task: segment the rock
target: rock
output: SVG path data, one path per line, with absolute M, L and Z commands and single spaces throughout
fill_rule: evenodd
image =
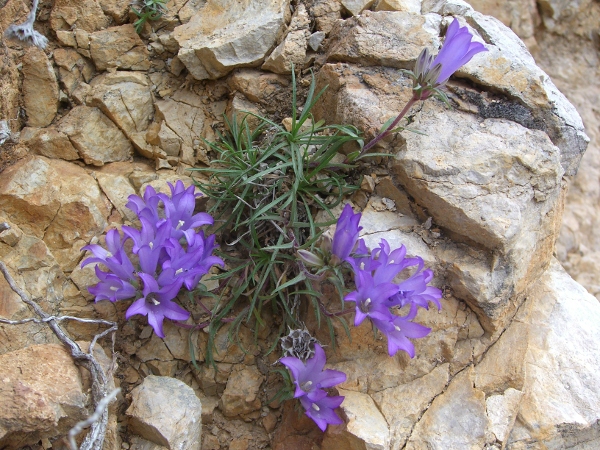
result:
M 59 76 L 62 84 L 67 94 L 72 95 L 82 82 L 89 82 L 95 73 L 94 66 L 90 60 L 82 56 L 77 51 L 70 49 L 58 48 L 53 52 L 54 61 L 59 67 Z
M 345 448 L 372 450 L 385 450 L 390 448 L 388 424 L 373 400 L 369 395 L 357 392 L 338 389 L 340 395 L 344 396 L 344 400 L 340 408 L 348 419 L 345 430 L 341 427 L 328 427 L 321 448 L 325 450 L 333 450 Z
M 130 142 L 114 123 L 101 112 L 98 108 L 85 106 L 76 106 L 65 116 L 61 120 L 57 126 L 58 131 L 67 135 L 85 163 L 100 166 L 108 162 L 129 160 L 133 150 Z
M 101 7 L 106 16 L 110 17 L 116 24 L 120 25 L 128 21 L 128 14 L 130 10 L 131 5 L 129 1 L 125 0 L 103 0 L 100 4 Z
M 425 448 L 462 449 L 483 449 L 486 443 L 486 427 L 488 423 L 485 413 L 485 394 L 473 387 L 473 373 L 471 369 L 466 369 L 455 377 L 450 383 L 446 391 L 435 399 L 416 425 L 412 432 L 412 436 L 408 441 L 405 448 L 411 450 Z
M 109 25 L 109 18 L 104 15 L 99 1 L 95 0 L 56 0 L 50 14 L 50 25 L 55 32 L 62 30 L 73 30 L 71 29 L 83 30 L 91 33 L 106 27 Z
M 351 15 L 356 16 L 361 14 L 365 10 L 371 7 L 375 2 L 375 0 L 341 0 L 342 5 Z
M 200 449 L 202 428 L 201 415 L 202 404 L 191 388 L 177 379 L 150 375 L 145 378 L 142 384 L 131 391 L 132 403 L 126 412 L 132 431 L 147 440 L 172 450 Z
M 87 241 L 104 230 L 108 213 L 95 180 L 80 167 L 60 160 L 52 160 L 39 156 L 35 156 L 20 161 L 4 171 L 0 187 L 0 207 L 14 223 L 27 233 L 44 239 L 51 249 L 60 249 L 82 239 Z
M 511 388 L 507 388 L 502 395 L 491 395 L 486 398 L 486 412 L 489 422 L 489 430 L 493 435 L 496 441 L 506 443 L 510 432 L 514 425 L 518 410 L 518 406 L 522 398 L 522 392 Z
M 101 71 L 111 68 L 145 71 L 150 68 L 149 54 L 146 47 L 132 25 L 128 24 L 109 28 L 105 30 L 95 32 L 90 35 L 90 55 L 97 69 Z
M 317 30 L 329 34 L 336 22 L 342 18 L 341 10 L 342 10 L 341 0 L 316 0 L 314 3 L 311 11 L 316 21 Z
M 289 0 L 271 0 L 265 3 L 253 0 L 245 0 L 241 2 L 229 0 L 209 0 L 191 19 L 188 23 L 176 28 L 173 34 L 180 47 L 178 56 L 193 77 L 198 80 L 221 78 L 237 67 L 253 67 L 261 64 L 280 36 L 289 18 Z
M 421 0 L 380 0 L 377 4 L 375 10 L 378 11 L 404 11 L 416 14 L 421 14 Z
M 220 408 L 226 417 L 233 417 L 250 413 L 259 410 L 262 405 L 259 397 L 260 387 L 264 379 L 262 375 L 255 366 L 248 366 L 248 367 L 233 371 L 229 377 L 226 388 L 220 400 Z
M 311 34 L 308 40 L 308 45 L 314 52 L 318 51 L 320 47 L 326 36 L 325 32 L 321 31 L 314 32 L 316 33 Z
M 524 448 L 527 442 L 533 441 L 550 448 L 567 448 L 577 445 L 587 445 L 591 449 L 600 442 L 600 432 L 597 426 L 600 415 L 600 391 L 596 387 L 600 382 L 599 372 L 593 368 L 598 366 L 599 354 L 589 351 L 589 343 L 600 339 L 600 303 L 567 275 L 555 260 L 552 265 L 532 290 L 532 296 L 515 319 L 529 325 L 530 335 L 527 352 L 524 362 L 525 368 L 524 393 L 519 407 L 517 419 L 508 441 L 513 448 Z
M 27 114 L 27 125 L 33 127 L 44 127 L 50 124 L 53 120 L 57 112 L 59 96 L 58 85 L 54 71 L 50 62 L 44 52 L 35 46 L 30 46 L 23 58 L 23 93 L 25 110 Z
M 180 156 L 190 150 L 194 155 L 195 142 L 199 136 L 203 136 L 207 126 L 205 108 L 199 96 L 189 91 L 180 91 L 170 99 L 156 101 L 156 119 L 162 121 L 160 131 L 158 134 L 159 146 L 167 155 L 176 156 Z M 195 158 L 194 160 L 189 162 L 195 163 Z
M 338 61 L 357 63 L 363 65 L 379 65 L 412 70 L 416 59 L 424 47 L 430 47 L 439 45 L 439 18 L 432 15 L 424 16 L 403 12 L 397 12 L 381 11 L 377 12 L 365 11 L 363 15 L 343 21 L 337 22 L 331 33 L 332 37 L 328 43 L 326 51 L 327 60 L 331 62 Z
M 483 14 L 493 16 L 509 27 L 527 44 L 534 35 L 536 23 L 539 19 L 539 13 L 534 1 L 514 1 L 510 0 L 502 3 L 492 2 L 485 0 L 469 0 L 468 2 L 474 9 Z
M 426 375 L 412 382 L 383 390 L 374 394 L 373 399 L 389 425 L 391 448 L 403 448 L 414 427 L 432 400 L 438 396 L 445 388 L 449 380 L 449 364 L 443 364 Z
M 141 72 L 134 72 L 118 71 L 113 73 L 108 73 L 94 79 L 93 88 L 88 97 L 87 106 L 97 106 L 125 135 L 143 155 L 146 148 L 145 135 L 154 114 L 154 103 L 149 83 L 145 74 Z
M 50 127 L 48 128 L 24 128 L 21 133 L 21 140 L 33 153 L 53 159 L 74 160 L 79 159 L 79 155 L 77 151 L 73 146 L 67 135 L 56 130 L 55 128 Z
M 472 11 L 467 17 L 467 21 L 487 40 L 488 52 L 481 53 L 456 73 L 470 79 L 483 86 L 493 87 L 510 98 L 519 99 L 535 120 L 543 122 L 543 129 L 549 136 L 552 141 L 561 151 L 561 163 L 565 171 L 565 175 L 574 175 L 590 139 L 585 135 L 581 118 L 573 106 L 556 87 L 545 73 L 535 65 L 534 60 L 518 37 L 498 20 Z
M 289 27 L 288 32 L 284 39 L 269 56 L 261 68 L 267 70 L 277 73 L 284 74 L 291 73 L 292 64 L 298 70 L 303 68 L 305 62 L 307 45 L 307 38 L 309 33 L 308 28 L 310 20 L 303 4 L 300 4 L 295 12 Z
M 131 166 L 120 163 L 112 163 L 104 166 L 101 171 L 96 172 L 96 178 L 101 189 L 123 218 L 133 222 L 137 219 L 137 215 L 125 206 L 128 202 L 128 197 L 138 193 L 130 182 L 128 177 L 132 170 Z
M 266 107 L 266 104 L 273 103 L 276 99 L 279 93 L 290 85 L 290 81 L 288 77 L 263 72 L 251 69 L 241 69 L 235 71 L 228 79 L 228 83 L 231 89 L 239 92 L 252 102 L 259 103 Z
M 87 398 L 83 391 L 79 370 L 64 347 L 58 344 L 33 345 L 24 349 L 0 355 L 0 377 L 3 381 L 0 385 L 0 444 L 4 448 L 19 448 L 36 443 L 41 439 L 46 439 L 66 434 L 73 425 L 87 416 L 88 412 L 86 408 Z

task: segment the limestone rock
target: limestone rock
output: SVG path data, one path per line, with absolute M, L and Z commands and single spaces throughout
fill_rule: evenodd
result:
M 144 152 L 146 148 L 145 135 L 154 114 L 154 103 L 149 83 L 145 74 L 141 72 L 134 72 L 119 71 L 112 73 L 108 73 L 94 79 L 93 88 L 88 96 L 87 105 L 97 107 L 127 136 L 138 150 Z
M 121 26 L 109 28 L 105 30 L 95 32 L 90 35 L 90 54 L 98 70 L 105 70 L 109 68 L 136 70 L 148 70 L 150 66 L 149 55 L 148 50 L 131 24 L 127 24 Z
M 86 402 L 87 398 L 83 391 L 79 370 L 64 347 L 58 344 L 35 345 L 0 356 L 0 406 L 0 444 L 4 448 L 18 448 L 37 443 L 40 439 L 53 437 L 67 433 L 73 425 L 87 416 Z
M 51 160 L 38 155 L 21 161 L 4 171 L 0 185 L 0 208 L 27 233 L 45 239 L 51 249 L 64 248 L 79 239 L 87 241 L 93 236 L 100 233 L 106 225 L 107 210 L 94 179 L 81 167 L 59 160 Z
M 201 435 L 202 429 L 201 414 L 202 406 L 200 401 L 191 388 L 181 381 L 168 377 L 161 377 L 150 375 L 144 379 L 143 383 L 137 387 L 131 392 L 132 402 L 126 413 L 129 417 L 132 431 L 147 440 L 172 450 L 199 450 L 201 446 Z
M 307 46 L 308 28 L 310 20 L 303 4 L 299 4 L 295 12 L 289 27 L 288 32 L 284 39 L 269 56 L 261 67 L 261 69 L 283 74 L 291 73 L 292 64 L 298 70 L 303 68 L 305 62 Z
M 236 1 L 232 0 L 209 0 L 200 11 L 191 18 L 190 22 L 175 29 L 174 36 L 180 47 L 178 56 L 193 77 L 199 80 L 220 78 L 237 67 L 251 67 L 260 65 L 276 43 L 289 19 L 289 0 L 270 0 L 266 2 L 251 0 Z
M 421 13 L 421 0 L 380 0 L 377 4 L 375 10 L 378 11 L 404 11 L 413 13 L 417 14 Z
M 68 160 L 74 160 L 79 159 L 79 155 L 77 151 L 73 146 L 67 135 L 56 130 L 55 128 L 50 127 L 48 128 L 24 128 L 21 133 L 21 140 L 30 150 L 36 154 L 44 156 L 48 158 Z
M 443 391 L 449 380 L 449 365 L 445 364 L 435 368 L 432 372 L 414 381 L 378 392 L 373 395 L 373 399 L 389 424 L 391 448 L 403 448 L 415 425 L 431 401 Z
M 450 383 L 446 391 L 435 399 L 414 428 L 411 437 L 404 448 L 412 450 L 424 448 L 446 449 L 450 450 L 467 449 L 478 450 L 484 448 L 486 441 L 486 429 L 488 422 L 485 412 L 485 396 L 483 392 L 473 387 L 472 370 L 467 369 L 455 377 Z
M 513 32 L 496 19 L 472 11 L 467 17 L 467 21 L 486 39 L 486 47 L 490 50 L 479 55 L 457 72 L 459 76 L 464 76 L 483 86 L 492 87 L 509 97 L 518 99 L 527 107 L 534 118 L 544 123 L 544 128 L 554 144 L 561 149 L 561 163 L 567 175 L 574 175 L 589 141 L 585 133 L 581 119 L 575 108 L 557 88 L 547 75 L 536 65 L 534 60 L 524 45 Z
M 105 16 L 98 0 L 57 0 L 54 3 L 50 17 L 50 25 L 55 32 L 62 30 L 71 30 L 74 28 L 90 32 L 96 31 L 109 26 L 109 18 Z
M 341 10 L 342 10 L 341 0 L 316 0 L 313 4 L 311 12 L 315 19 L 317 30 L 329 34 L 336 22 L 342 18 Z
M 207 125 L 205 109 L 200 97 L 192 92 L 181 91 L 169 99 L 161 100 L 156 102 L 156 118 L 162 122 L 160 131 L 158 135 L 159 143 L 159 147 L 168 155 L 179 156 L 190 152 L 194 155 L 194 150 L 199 144 L 198 137 L 203 136 Z M 195 159 L 193 159 L 187 163 L 195 163 Z
M 345 430 L 340 427 L 333 427 L 329 429 L 324 438 L 322 446 L 322 450 L 334 450 L 344 448 L 359 448 L 367 450 L 384 450 L 389 449 L 389 433 L 388 424 L 373 400 L 369 395 L 357 392 L 339 389 L 339 394 L 345 397 L 340 408 L 348 419 Z
M 343 7 L 354 16 L 361 14 L 365 10 L 371 7 L 375 2 L 375 0 L 341 0 Z
M 59 77 L 66 94 L 71 95 L 77 89 L 82 82 L 86 83 L 90 81 L 95 73 L 94 66 L 92 62 L 73 49 L 57 48 L 53 54 L 54 61 L 59 67 Z
M 260 387 L 263 381 L 263 376 L 254 365 L 248 367 L 233 371 L 228 380 L 226 388 L 221 398 L 221 409 L 226 417 L 234 417 L 239 415 L 248 414 L 261 408 L 261 402 L 259 396 Z
M 569 448 L 578 444 L 592 449 L 600 443 L 600 433 L 597 424 L 600 419 L 600 390 L 596 387 L 600 381 L 597 369 L 599 356 L 597 352 L 589 351 L 589 343 L 597 342 L 600 337 L 600 303 L 567 275 L 555 260 L 552 266 L 540 280 L 537 288 L 532 289 L 532 297 L 516 318 L 530 325 L 530 336 L 527 354 L 524 361 L 525 369 L 524 393 L 519 409 L 516 423 L 508 440 L 513 448 L 523 448 L 527 442 L 535 441 L 550 448 Z
M 129 160 L 133 150 L 131 144 L 119 128 L 97 108 L 82 105 L 74 108 L 65 116 L 61 120 L 57 126 L 57 130 L 67 135 L 85 163 L 100 166 L 108 162 Z
M 57 112 L 59 95 L 58 90 L 58 85 L 54 71 L 50 62 L 45 53 L 35 46 L 30 46 L 23 58 L 23 92 L 25 108 L 28 118 L 27 125 L 34 127 L 44 127 L 50 124 L 53 120 Z
M 366 11 L 361 16 L 352 18 L 342 22 L 338 22 L 331 33 L 332 37 L 327 47 L 326 53 L 328 61 L 340 61 L 357 63 L 363 65 L 382 65 L 395 68 L 412 69 L 417 57 L 424 47 L 430 47 L 439 43 L 438 32 L 440 19 L 432 15 L 428 16 L 422 16 L 406 12 L 392 11 L 382 11 L 376 12 Z
M 117 210 L 122 217 L 132 222 L 137 219 L 137 215 L 125 206 L 128 202 L 129 195 L 137 194 L 128 177 L 129 170 L 124 171 L 122 166 L 119 166 L 119 163 L 112 163 L 104 166 L 101 171 L 96 172 L 96 178 L 100 187 L 104 193 Z

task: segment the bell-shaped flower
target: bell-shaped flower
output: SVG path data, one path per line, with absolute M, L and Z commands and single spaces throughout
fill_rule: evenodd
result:
M 428 309 L 429 302 L 433 302 L 440 311 L 441 308 L 440 300 L 442 297 L 442 291 L 435 287 L 427 285 L 432 280 L 434 275 L 431 269 L 423 269 L 423 262 L 420 257 L 419 267 L 412 276 L 398 284 L 399 292 L 389 299 L 389 306 L 397 306 L 402 307 L 410 303 Z
M 172 237 L 179 239 L 185 235 L 188 240 L 193 236 L 185 232 L 204 225 L 212 225 L 214 221 L 210 214 L 201 212 L 194 215 L 195 204 L 196 198 L 203 194 L 195 193 L 195 187 L 193 185 L 186 189 L 182 181 L 178 180 L 174 186 L 170 183 L 168 183 L 171 193 L 171 197 L 164 194 L 157 194 L 163 200 L 165 216 L 173 226 Z
M 361 216 L 360 212 L 355 215 L 350 204 L 346 204 L 343 211 L 338 220 L 332 243 L 332 254 L 338 257 L 340 262 L 345 260 L 350 254 L 354 248 L 357 242 L 359 233 L 362 228 L 358 226 Z
M 158 194 L 152 186 L 148 184 L 142 198 L 137 195 L 130 195 L 126 207 L 135 213 L 140 219 L 145 218 L 152 224 L 156 224 L 161 220 L 159 212 L 159 205 L 161 200 Z
M 331 369 L 323 370 L 326 363 L 326 356 L 323 349 L 319 344 L 315 344 L 314 355 L 305 362 L 295 357 L 285 357 L 278 360 L 289 369 L 293 376 L 296 388 L 294 398 L 306 396 L 311 400 L 315 400 L 321 398 L 322 389 L 332 387 L 346 380 L 346 374 L 340 371 L 332 370 Z
M 431 329 L 420 324 L 412 322 L 417 312 L 417 307 L 413 304 L 409 313 L 406 317 L 397 316 L 393 316 L 391 320 L 381 320 L 378 318 L 372 318 L 373 324 L 386 336 L 388 344 L 388 353 L 391 357 L 396 354 L 398 350 L 403 350 L 408 353 L 412 359 L 415 355 L 415 350 L 414 345 L 408 338 L 421 338 L 428 335 Z
M 144 283 L 143 292 L 143 297 L 137 300 L 127 309 L 125 317 L 128 319 L 135 315 L 146 315 L 148 318 L 148 323 L 159 337 L 164 338 L 163 326 L 163 322 L 165 318 L 178 321 L 183 321 L 189 319 L 190 313 L 172 301 L 178 293 L 181 287 L 183 280 L 174 276 L 174 271 L 163 271 L 157 280 L 151 275 L 144 273 L 138 274 Z
M 326 362 L 325 352 L 319 344 L 315 344 L 314 355 L 305 362 L 296 357 L 281 357 L 280 362 L 286 366 L 292 374 L 296 388 L 294 398 L 298 397 L 307 414 L 324 432 L 328 424 L 341 424 L 342 420 L 337 415 L 334 410 L 343 402 L 344 397 L 340 396 L 329 397 L 323 389 L 331 387 L 346 381 L 346 373 L 334 370 L 323 370 Z
M 483 43 L 472 41 L 473 36 L 467 27 L 460 27 L 458 20 L 454 19 L 448 28 L 443 46 L 435 58 L 430 53 L 426 47 L 418 57 L 414 72 L 411 76 L 413 77 L 414 91 L 417 98 L 423 100 L 427 98 L 448 80 L 450 76 L 460 68 L 471 60 L 474 55 L 487 50 Z
M 95 268 L 95 272 L 100 282 L 95 285 L 88 288 L 90 293 L 95 296 L 95 301 L 105 300 L 109 300 L 112 302 L 131 298 L 136 295 L 137 291 L 133 285 L 127 281 L 113 274 L 107 273 L 103 271 L 96 265 Z
M 333 425 L 342 424 L 343 420 L 335 413 L 335 409 L 341 405 L 344 399 L 344 396 L 327 396 L 325 392 L 321 391 L 324 395 L 317 400 L 311 400 L 307 397 L 300 397 L 300 401 L 305 410 L 306 415 L 312 419 L 322 431 L 325 431 L 329 424 Z
M 354 325 L 358 326 L 368 317 L 372 319 L 377 318 L 381 320 L 388 320 L 393 316 L 389 310 L 388 299 L 398 292 L 398 286 L 390 282 L 376 283 L 372 274 L 362 270 L 355 273 L 355 280 L 356 290 L 346 295 L 344 300 L 350 302 L 355 302 L 356 306 L 355 319 Z
M 134 277 L 134 268 L 123 247 L 126 238 L 122 243 L 118 230 L 112 229 L 106 233 L 106 242 L 107 250 L 99 245 L 95 244 L 85 246 L 80 250 L 87 250 L 92 252 L 95 256 L 87 258 L 81 263 L 81 268 L 92 263 L 100 263 L 107 267 L 109 271 L 123 280 L 132 280 Z

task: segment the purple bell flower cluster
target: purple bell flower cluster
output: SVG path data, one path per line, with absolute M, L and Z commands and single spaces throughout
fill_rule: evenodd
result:
M 101 264 L 108 270 L 102 270 L 98 264 L 94 268 L 100 282 L 88 289 L 95 297 L 95 301 L 106 300 L 115 301 L 138 297 L 126 311 L 126 320 L 135 315 L 146 315 L 149 323 L 159 337 L 164 338 L 163 323 L 165 318 L 177 321 L 186 321 L 191 314 L 173 301 L 183 286 L 189 290 L 195 289 L 201 278 L 214 265 L 224 266 L 223 260 L 211 254 L 217 247 L 214 234 L 207 236 L 196 228 L 213 223 L 213 218 L 207 213 L 194 213 L 196 198 L 203 194 L 195 193 L 195 186 L 185 187 L 182 181 L 177 181 L 175 185 L 168 183 L 171 195 L 156 192 L 151 186 L 147 187 L 143 196 L 131 195 L 126 206 L 138 216 L 142 229 L 122 226 L 123 240 L 116 229 L 112 229 L 106 233 L 106 249 L 99 245 L 87 245 L 81 249 L 89 251 L 94 255 L 82 261 L 81 267 L 94 263 Z M 124 248 L 128 239 L 133 243 L 132 253 L 137 256 L 138 263 L 135 267 Z
M 388 344 L 388 352 L 391 357 L 399 350 L 405 350 L 412 358 L 415 354 L 414 344 L 408 339 L 425 337 L 431 329 L 413 321 L 420 307 L 427 309 L 431 301 L 441 310 L 441 290 L 428 284 L 433 278 L 433 271 L 425 268 L 421 257 L 407 258 L 405 245 L 393 251 L 386 240 L 382 239 L 378 248 L 369 251 L 363 239 L 358 240 L 360 214 L 354 214 L 348 203 L 338 221 L 332 244 L 338 257 L 344 256 L 344 260 L 352 267 L 356 289 L 345 296 L 344 300 L 355 303 L 356 307 L 354 326 L 358 326 L 367 318 L 386 336 Z M 412 275 L 400 282 L 395 280 L 402 271 L 412 267 Z M 398 316 L 393 311 L 406 306 L 410 311 L 404 316 Z
M 281 358 L 280 362 L 286 366 L 293 376 L 295 388 L 294 397 L 299 399 L 305 411 L 306 415 L 312 419 L 323 432 L 329 424 L 339 424 L 343 423 L 342 419 L 335 413 L 335 409 L 340 406 L 344 399 L 344 396 L 329 396 L 324 389 L 329 388 L 346 381 L 346 373 L 329 369 L 323 370 L 326 363 L 326 357 L 323 348 L 317 343 L 314 347 L 314 356 L 304 362 L 298 357 L 290 356 Z

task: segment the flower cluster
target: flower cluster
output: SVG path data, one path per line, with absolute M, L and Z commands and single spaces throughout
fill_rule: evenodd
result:
M 193 185 L 187 189 L 180 180 L 174 186 L 169 183 L 171 196 L 156 192 L 151 186 L 147 187 L 143 197 L 131 195 L 126 206 L 138 216 L 142 229 L 123 226 L 124 240 L 114 228 L 106 233 L 106 249 L 98 245 L 87 245 L 81 249 L 91 251 L 95 255 L 82 261 L 82 267 L 94 263 L 100 263 L 109 270 L 104 271 L 96 264 L 95 271 L 100 282 L 89 288 L 96 301 L 105 300 L 115 301 L 137 297 L 136 301 L 127 310 L 126 319 L 138 314 L 147 315 L 148 321 L 158 336 L 164 339 L 163 324 L 164 318 L 179 321 L 187 320 L 191 314 L 173 301 L 183 285 L 190 291 L 197 286 L 201 278 L 214 265 L 225 265 L 220 258 L 212 255 L 216 247 L 214 235 L 206 236 L 203 231 L 196 231 L 197 227 L 214 223 L 212 217 L 206 213 L 194 214 L 195 199 L 202 194 L 195 194 Z M 132 252 L 138 257 L 139 263 L 136 269 L 125 249 L 125 244 L 130 238 L 133 242 Z
M 325 352 L 319 344 L 314 343 L 314 356 L 304 362 L 298 357 L 290 356 L 281 358 L 280 362 L 286 366 L 292 374 L 295 387 L 294 398 L 298 398 L 305 410 L 307 416 L 311 418 L 321 430 L 325 431 L 328 424 L 339 424 L 344 423 L 334 411 L 343 401 L 344 396 L 329 396 L 324 389 L 329 388 L 346 381 L 346 374 L 340 371 L 328 369 L 323 371 L 326 361 Z
M 415 354 L 414 346 L 408 338 L 421 338 L 429 333 L 430 329 L 413 321 L 420 306 L 427 309 L 431 301 L 440 309 L 441 290 L 427 285 L 433 278 L 433 271 L 424 268 L 424 263 L 421 257 L 406 258 L 406 248 L 403 244 L 399 249 L 392 250 L 386 240 L 382 239 L 378 248 L 369 251 L 363 239 L 358 240 L 360 214 L 353 214 L 351 207 L 347 204 L 338 222 L 334 236 L 332 247 L 338 250 L 340 257 L 345 256 L 344 260 L 350 264 L 353 270 L 356 289 L 344 297 L 344 301 L 356 303 L 355 326 L 359 326 L 367 317 L 387 338 L 389 356 L 393 355 L 399 350 L 405 350 L 412 358 Z M 407 268 L 413 268 L 413 274 L 401 282 L 395 282 L 396 277 Z M 406 306 L 410 309 L 406 316 L 398 316 L 392 311 Z

